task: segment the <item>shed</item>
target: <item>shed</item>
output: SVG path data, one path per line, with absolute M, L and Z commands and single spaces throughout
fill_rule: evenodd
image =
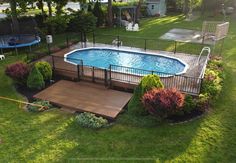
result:
M 148 0 L 146 1 L 147 9 L 147 13 L 151 16 L 159 15 L 160 16 L 165 16 L 166 12 L 166 1 L 164 0 Z

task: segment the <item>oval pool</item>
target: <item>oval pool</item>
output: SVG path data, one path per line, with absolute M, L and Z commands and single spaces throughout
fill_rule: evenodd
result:
M 78 59 L 83 60 L 83 64 L 85 65 L 92 66 L 100 68 L 104 68 L 108 69 L 110 65 L 115 65 L 127 67 L 140 69 L 145 70 L 158 72 L 162 73 L 173 74 L 181 74 L 186 72 L 188 68 L 188 65 L 184 62 L 174 57 L 164 56 L 166 55 L 160 54 L 148 53 L 133 51 L 124 50 L 108 48 L 97 48 L 93 47 L 95 48 L 86 48 L 72 51 L 67 54 L 65 54 L 66 61 L 75 64 L 79 64 L 80 62 L 81 61 L 75 59 Z

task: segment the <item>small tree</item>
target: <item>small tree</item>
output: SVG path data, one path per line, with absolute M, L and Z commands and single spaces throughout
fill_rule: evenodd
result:
M 78 32 L 90 32 L 95 30 L 96 26 L 96 18 L 93 14 L 88 12 L 89 13 L 87 13 L 80 11 L 78 12 L 77 12 L 73 14 L 73 18 L 71 18 L 70 22 L 70 26 L 73 31 Z
M 144 77 L 143 77 L 140 83 L 141 91 L 141 95 L 142 95 L 148 91 L 154 88 L 164 88 L 164 86 L 161 81 L 159 76 L 157 75 L 148 75 Z
M 62 15 L 64 16 L 58 16 L 48 17 L 46 21 L 45 22 L 51 31 L 49 33 L 51 32 L 53 34 L 58 33 L 62 33 L 66 31 L 64 30 L 66 30 L 68 26 L 69 18 L 67 15 Z
M 34 66 L 29 75 L 27 81 L 27 87 L 31 89 L 40 90 L 45 87 L 45 82 L 44 82 L 42 74 L 39 72 L 38 68 Z
M 35 65 L 36 68 L 37 66 L 37 68 L 42 75 L 44 80 L 44 81 L 48 81 L 51 80 L 52 76 L 52 69 L 51 65 L 47 62 L 43 61 L 39 62 L 38 61 Z
M 86 33 L 94 31 L 96 27 L 96 23 L 97 19 L 96 18 L 93 14 L 88 12 L 89 13 L 82 12 L 84 11 L 78 11 L 80 12 L 75 12 L 69 23 L 69 29 L 74 32 L 80 32 L 82 35 L 82 41 L 85 41 L 86 39 Z

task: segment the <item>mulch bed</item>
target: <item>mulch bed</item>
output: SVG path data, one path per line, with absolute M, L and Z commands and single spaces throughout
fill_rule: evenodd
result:
M 181 115 L 175 115 L 167 118 L 167 120 L 171 122 L 172 123 L 181 123 L 190 121 L 194 119 L 203 115 L 205 113 L 201 111 L 200 111 L 196 109 L 191 112 L 187 114 Z
M 32 102 L 35 101 L 35 98 L 33 98 L 34 95 L 42 91 L 43 90 L 32 90 L 28 88 L 25 86 L 23 86 L 15 85 L 17 92 L 18 92 L 26 98 L 27 98 L 28 102 Z M 48 88 L 50 86 L 55 83 L 55 81 L 51 83 L 46 83 L 46 85 L 44 89 Z
M 22 86 L 16 86 L 16 88 L 17 92 L 18 92 L 22 95 L 27 98 L 29 102 L 33 102 L 34 100 L 33 96 L 41 91 L 35 90 L 31 90 L 26 87 Z

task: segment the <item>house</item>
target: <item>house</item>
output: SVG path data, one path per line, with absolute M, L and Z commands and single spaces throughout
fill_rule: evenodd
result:
M 165 16 L 166 12 L 166 1 L 164 0 L 148 0 L 146 1 L 147 9 L 147 13 L 151 16 Z

